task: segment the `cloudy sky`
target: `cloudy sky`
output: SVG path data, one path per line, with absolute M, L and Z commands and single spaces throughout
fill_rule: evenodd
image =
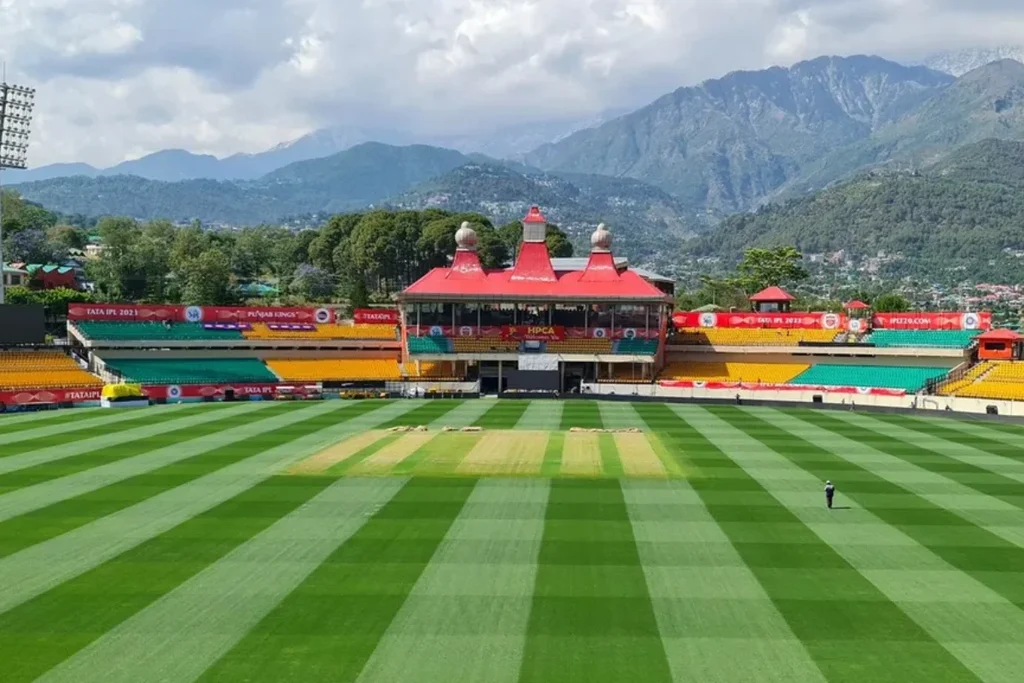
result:
M 161 149 L 179 147 L 222 156 L 241 151 L 255 152 L 323 126 L 405 129 L 426 135 L 478 130 L 524 122 L 586 117 L 605 109 L 637 106 L 675 88 L 741 68 L 754 69 L 826 54 L 872 53 L 907 58 L 945 49 L 1021 42 L 1024 31 L 1024 4 L 1019 0 L 557 0 L 0 0 L 0 57 L 6 60 L 8 80 L 39 89 L 31 165 L 77 160 L 105 166 Z

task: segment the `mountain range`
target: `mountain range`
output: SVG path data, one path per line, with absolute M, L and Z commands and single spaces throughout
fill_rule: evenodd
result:
M 956 76 L 924 66 L 904 66 L 875 56 L 821 57 L 786 68 L 734 73 L 668 94 L 638 110 L 571 133 L 583 124 L 525 128 L 508 133 L 520 148 L 538 135 L 548 141 L 509 160 L 433 145 L 351 143 L 368 136 L 386 137 L 393 143 L 406 143 L 399 134 L 386 131 L 321 131 L 258 155 L 236 155 L 223 160 L 171 150 L 90 174 L 74 163 L 53 170 L 67 176 L 19 184 L 17 189 L 27 198 L 64 213 L 94 215 L 117 214 L 239 224 L 281 220 L 287 216 L 355 210 L 371 206 L 426 207 L 481 211 L 501 220 L 520 216 L 527 203 L 542 203 L 571 234 L 584 237 L 599 219 L 614 223 L 621 243 L 646 253 L 674 248 L 675 240 L 702 233 L 729 214 L 753 210 L 769 202 L 802 197 L 870 171 L 926 171 L 939 167 L 960 149 L 988 139 L 1024 140 L 1024 64 L 1005 58 Z M 309 158 L 320 151 L 348 147 L 332 154 Z M 659 246 L 659 236 L 672 241 Z

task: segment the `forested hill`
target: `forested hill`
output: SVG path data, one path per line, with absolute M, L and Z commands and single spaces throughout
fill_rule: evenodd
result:
M 807 254 L 843 251 L 852 256 L 875 256 L 880 250 L 889 254 L 902 253 L 907 260 L 935 264 L 984 267 L 990 260 L 1005 257 L 1004 249 L 1024 250 L 1024 142 L 988 140 L 961 148 L 926 173 L 870 173 L 801 199 L 764 207 L 756 213 L 736 215 L 724 221 L 711 233 L 688 243 L 687 250 L 694 255 L 733 258 L 745 248 L 794 244 Z

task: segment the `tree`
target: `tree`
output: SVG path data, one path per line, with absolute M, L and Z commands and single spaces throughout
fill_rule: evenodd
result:
M 46 230 L 46 237 L 49 242 L 65 251 L 72 249 L 84 249 L 87 243 L 87 236 L 86 232 L 69 225 L 56 225 Z
M 880 296 L 875 299 L 872 306 L 874 311 L 883 313 L 892 312 L 903 312 L 911 310 L 911 302 L 905 297 L 896 293 L 889 293 Z
M 188 305 L 216 305 L 232 302 L 230 262 L 226 254 L 218 249 L 212 248 L 187 262 L 183 270 L 182 303 Z
M 760 248 L 748 249 L 737 269 L 749 290 L 755 292 L 773 286 L 794 285 L 808 278 L 808 272 L 801 262 L 804 256 L 793 246 L 781 246 L 767 249 Z
M 365 280 L 356 277 L 346 291 L 346 295 L 348 302 L 350 315 L 356 309 L 368 307 L 370 302 L 368 289 Z
M 323 302 L 331 299 L 336 289 L 333 276 L 327 270 L 308 264 L 302 264 L 297 268 L 294 276 L 291 281 L 290 290 L 308 301 Z
M 5 235 L 4 246 L 4 257 L 9 262 L 17 262 L 45 264 L 62 262 L 67 256 L 67 251 L 47 240 L 46 234 L 43 230 L 33 228 L 18 231 L 9 236 Z
M 112 218 L 108 217 L 101 220 L 97 227 L 104 249 L 100 258 L 87 264 L 86 271 L 95 284 L 101 300 L 115 301 L 138 300 L 146 294 L 146 275 L 144 265 L 136 249 L 141 232 L 137 222 L 128 218 Z

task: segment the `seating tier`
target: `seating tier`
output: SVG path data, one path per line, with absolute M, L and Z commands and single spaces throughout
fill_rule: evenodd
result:
M 769 384 L 780 384 L 788 382 L 808 368 L 807 364 L 724 362 L 681 362 L 668 364 L 661 374 L 659 379 L 678 381 L 731 382 Z
M 830 343 L 835 341 L 839 333 L 834 330 L 768 329 L 722 328 L 682 328 L 677 331 L 671 343 L 687 345 L 738 346 L 798 346 L 801 342 L 820 343 Z
M 102 386 L 103 382 L 95 376 L 81 369 L 74 360 L 62 352 L 45 350 L 47 351 L 18 351 L 0 352 L 0 390 L 38 389 L 67 389 L 88 388 Z
M 903 389 L 909 392 L 915 392 L 923 388 L 929 380 L 942 377 L 950 372 L 947 368 L 937 367 L 886 366 L 878 365 L 856 365 L 816 364 L 792 379 L 790 383 L 795 384 Z
M 977 336 L 980 332 L 972 330 L 875 330 L 865 341 L 871 343 L 880 348 L 896 348 L 900 347 L 917 348 L 965 348 L 971 345 L 973 338 Z
M 168 326 L 158 322 L 114 322 L 80 321 L 75 324 L 81 333 L 91 340 L 128 341 L 158 341 L 239 340 L 243 339 L 242 332 L 235 330 L 213 330 L 204 328 L 202 324 L 194 323 L 173 323 Z
M 148 384 L 197 384 L 246 383 L 276 383 L 278 379 L 261 360 L 252 358 L 213 359 L 115 359 L 107 361 L 108 368 L 121 374 L 128 382 Z

